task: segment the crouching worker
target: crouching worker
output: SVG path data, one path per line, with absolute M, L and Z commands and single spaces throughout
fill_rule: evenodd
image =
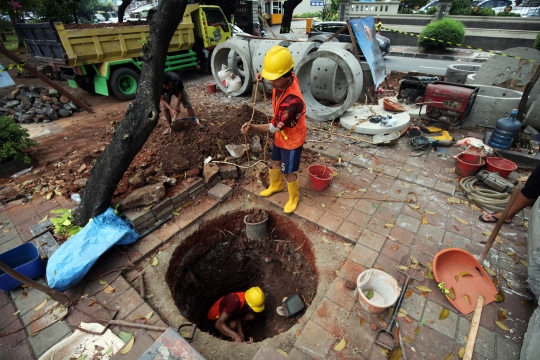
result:
M 241 128 L 242 135 L 252 130 L 274 133 L 271 170 L 269 168 L 270 182 L 269 188 L 261 192 L 261 196 L 266 197 L 283 190 L 283 177 L 287 181 L 289 199 L 284 208 L 284 213 L 291 213 L 296 210 L 299 200 L 299 186 L 297 177 L 295 173 L 299 168 L 302 151 L 306 136 L 306 106 L 300 90 L 298 79 L 292 72 L 294 62 L 291 53 L 287 48 L 279 46 L 273 46 L 265 56 L 262 74 L 257 74 L 257 80 L 261 82 L 265 79 L 269 81 L 273 88 L 272 95 L 273 118 L 270 124 L 255 125 L 246 123 Z
M 226 337 L 230 338 L 235 342 L 245 342 L 244 336 L 242 322 L 254 321 L 256 317 L 256 313 L 262 312 L 265 308 L 264 304 L 265 298 L 263 291 L 260 287 L 253 287 L 244 292 L 231 293 L 219 299 L 212 307 L 209 312 L 207 317 L 210 322 L 210 334 L 217 335 L 220 333 Z

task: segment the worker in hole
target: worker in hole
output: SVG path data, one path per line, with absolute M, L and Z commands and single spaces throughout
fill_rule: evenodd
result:
M 256 320 L 256 313 L 261 313 L 264 309 L 265 295 L 260 287 L 252 287 L 245 292 L 241 292 L 231 293 L 223 297 L 216 301 L 209 311 L 207 317 L 210 321 L 209 328 L 209 332 L 213 335 L 217 335 L 221 334 L 226 337 L 230 338 L 235 342 L 245 342 L 242 322 L 248 322 Z
M 165 135 L 170 134 L 172 121 L 180 111 L 180 104 L 182 104 L 187 111 L 192 122 L 196 122 L 200 127 L 201 125 L 196 116 L 184 85 L 179 76 L 173 72 L 165 72 L 163 78 L 162 93 L 160 102 L 164 109 L 166 120 L 168 124 L 167 129 L 162 133 Z M 171 108 L 172 97 L 173 95 L 177 97 L 177 104 L 175 109 Z
M 260 196 L 267 197 L 283 190 L 283 179 L 286 180 L 289 194 L 289 198 L 284 207 L 284 213 L 291 213 L 296 210 L 299 200 L 299 183 L 295 173 L 299 168 L 302 151 L 306 136 L 306 107 L 297 78 L 292 71 L 294 63 L 291 53 L 286 47 L 274 46 L 267 52 L 264 61 L 262 73 L 256 74 L 257 81 L 262 82 L 264 78 L 269 81 L 272 87 L 272 98 L 273 118 L 269 124 L 262 124 L 258 125 L 246 123 L 241 127 L 241 133 L 246 134 L 251 130 L 273 133 L 274 137 L 270 170 L 269 168 L 270 184 L 269 188 L 261 192 Z

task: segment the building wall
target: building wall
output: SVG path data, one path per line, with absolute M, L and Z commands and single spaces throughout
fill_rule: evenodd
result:
M 295 9 L 293 12 L 293 15 L 296 15 L 311 12 L 318 12 L 322 11 L 325 0 L 303 0 Z

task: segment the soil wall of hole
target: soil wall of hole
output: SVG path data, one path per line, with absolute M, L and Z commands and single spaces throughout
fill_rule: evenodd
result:
M 203 331 L 208 331 L 208 321 L 206 317 L 209 309 L 219 298 L 231 292 L 242 292 L 253 286 L 260 286 L 266 294 L 265 310 L 257 316 L 257 320 L 249 325 L 245 333 L 246 338 L 253 337 L 255 341 L 261 341 L 285 331 L 296 323 L 296 318 L 288 319 L 277 315 L 276 308 L 281 305 L 284 297 L 297 293 L 309 302 L 314 298 L 317 288 L 317 274 L 312 246 L 304 233 L 290 220 L 269 210 L 268 237 L 265 241 L 250 241 L 245 236 L 244 216 L 249 212 L 239 211 L 222 216 L 202 225 L 199 230 L 184 240 L 174 251 L 166 275 L 166 280 L 176 304 L 182 315 L 197 325 Z

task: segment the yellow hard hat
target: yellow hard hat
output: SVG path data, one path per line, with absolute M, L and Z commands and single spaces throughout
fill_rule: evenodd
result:
M 276 45 L 269 50 L 266 55 L 264 59 L 264 64 L 262 72 L 263 77 L 268 80 L 275 80 L 281 77 L 293 69 L 294 63 L 291 52 L 287 48 L 280 46 Z
M 245 299 L 247 303 L 254 312 L 258 313 L 263 311 L 265 307 L 264 305 L 265 297 L 263 292 L 261 288 L 259 287 L 253 287 L 249 289 L 248 289 L 245 294 Z

